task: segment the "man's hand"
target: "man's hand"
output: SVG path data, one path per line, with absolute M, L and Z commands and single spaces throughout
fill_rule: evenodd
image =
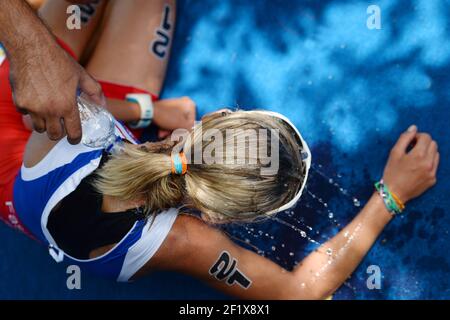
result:
M 10 79 L 13 92 L 14 101 L 20 112 L 30 114 L 34 129 L 40 132 L 47 131 L 49 138 L 55 140 L 61 138 L 66 131 L 69 142 L 76 144 L 81 140 L 81 125 L 76 100 L 77 87 L 79 88 L 98 104 L 104 104 L 104 100 L 100 85 L 73 59 L 57 44 L 54 38 L 30 7 L 22 0 L 3 0 L 0 12 L 0 41 L 5 47 L 10 64 Z
M 63 137 L 65 128 L 69 142 L 76 144 L 81 140 L 81 125 L 76 100 L 76 94 L 78 86 L 85 93 L 91 97 L 94 102 L 103 104 L 103 98 L 100 85 L 74 60 L 55 43 L 50 43 L 32 50 L 26 50 L 18 52 L 10 57 L 10 79 L 13 90 L 14 103 L 20 112 L 30 114 L 34 129 L 39 132 L 46 131 L 50 139 L 57 140 Z

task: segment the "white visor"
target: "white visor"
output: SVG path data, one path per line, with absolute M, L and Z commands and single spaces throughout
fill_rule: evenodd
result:
M 301 158 L 305 165 L 306 166 L 305 171 L 305 175 L 303 179 L 302 184 L 297 193 L 290 201 L 278 208 L 270 211 L 266 214 L 270 215 L 284 211 L 285 211 L 291 208 L 297 203 L 301 196 L 306 184 L 311 163 L 312 156 L 309 148 L 307 144 L 301 135 L 299 131 L 295 126 L 288 118 L 281 114 L 276 112 L 270 111 L 262 111 L 256 110 L 258 111 L 250 111 L 255 112 L 266 114 L 282 120 L 286 123 L 293 129 L 296 134 L 302 145 Z

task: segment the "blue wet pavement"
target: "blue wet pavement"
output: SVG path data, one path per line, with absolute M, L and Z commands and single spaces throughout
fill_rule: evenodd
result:
M 312 149 L 314 166 L 306 193 L 297 206 L 293 217 L 283 212 L 279 218 L 305 229 L 309 238 L 323 242 L 354 216 L 372 193 L 372 182 L 379 178 L 391 147 L 401 132 L 411 124 L 417 124 L 419 129 L 431 133 L 439 143 L 441 159 L 437 185 L 420 198 L 411 202 L 404 216 L 396 219 L 388 226 L 355 273 L 335 295 L 335 299 L 450 299 L 449 217 L 447 208 L 450 204 L 450 141 L 448 137 L 450 118 L 450 0 L 387 0 L 383 1 L 337 0 L 272 1 L 204 0 L 200 1 L 179 1 L 177 30 L 163 97 L 188 95 L 196 101 L 200 115 L 224 106 L 243 109 L 260 108 L 275 110 L 288 116 L 299 128 Z M 223 295 L 188 277 L 171 273 L 159 273 L 134 284 L 117 284 L 83 275 L 82 290 L 67 291 L 65 269 L 53 263 L 45 249 L 4 226 L 0 226 L 0 298 L 124 299 L 223 298 Z M 269 258 L 289 269 L 317 246 L 290 229 L 274 221 L 257 225 L 249 234 L 249 226 L 234 226 L 226 230 L 241 240 L 247 238 Z M 381 8 L 381 30 L 369 30 L 366 25 L 368 6 L 373 4 Z M 369 290 L 366 285 L 369 265 L 378 265 L 382 273 L 381 290 Z M 362 203 L 355 207 L 353 197 Z

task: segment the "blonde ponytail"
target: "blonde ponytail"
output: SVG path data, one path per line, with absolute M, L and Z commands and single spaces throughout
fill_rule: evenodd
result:
M 187 172 L 183 175 L 172 174 L 171 147 L 151 151 L 132 145 L 126 146 L 123 153 L 114 156 L 97 172 L 98 176 L 95 182 L 95 186 L 99 192 L 125 200 L 143 200 L 149 212 L 157 212 L 172 207 L 177 207 L 183 204 L 201 211 L 204 218 L 215 223 L 235 221 L 251 221 L 257 218 L 265 217 L 267 212 L 279 207 L 291 200 L 295 195 L 304 178 L 305 168 L 300 156 L 302 147 L 298 145 L 293 129 L 281 120 L 269 115 L 250 111 L 238 111 L 222 117 L 212 117 L 202 123 L 202 131 L 213 129 L 222 133 L 230 129 L 276 129 L 279 133 L 279 170 L 271 175 L 262 175 L 261 170 L 265 165 L 260 162 L 249 164 L 238 157 L 248 156 L 248 151 L 234 156 L 237 164 L 229 164 L 225 161 L 213 164 L 189 162 Z M 196 133 L 194 128 L 183 147 L 183 152 L 193 155 L 196 143 L 200 145 L 203 151 L 211 142 L 204 141 L 202 136 Z M 239 138 L 239 131 L 233 135 L 227 137 L 227 139 Z
M 184 182 L 183 177 L 171 174 L 171 159 L 170 154 L 150 152 L 143 148 L 138 148 L 133 145 L 125 145 L 123 152 L 112 157 L 97 173 L 98 178 L 95 180 L 94 185 L 99 192 L 125 201 L 134 200 L 143 200 L 148 211 L 169 209 L 167 208 L 178 206 L 183 199 L 184 189 Z

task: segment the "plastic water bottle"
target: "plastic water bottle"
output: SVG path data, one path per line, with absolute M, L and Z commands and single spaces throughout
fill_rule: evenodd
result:
M 110 148 L 116 142 L 114 117 L 103 107 L 93 103 L 85 94 L 81 93 L 77 97 L 77 102 L 80 115 L 82 130 L 82 137 L 81 142 L 85 145 L 92 148 Z

